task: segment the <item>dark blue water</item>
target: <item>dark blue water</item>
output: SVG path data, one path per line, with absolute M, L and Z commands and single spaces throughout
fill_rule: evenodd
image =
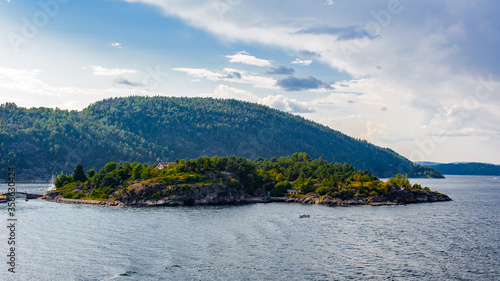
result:
M 330 207 L 280 203 L 217 207 L 128 208 L 62 204 L 35 200 L 18 200 L 16 239 L 16 274 L 7 273 L 7 212 L 5 204 L 0 205 L 0 242 L 1 280 L 500 280 L 500 180 L 493 177 L 449 176 L 446 180 L 422 179 L 412 181 L 449 195 L 455 201 L 387 207 Z M 22 185 L 19 190 L 38 190 L 46 186 Z M 312 214 L 310 219 L 299 219 L 298 214 L 304 212 Z

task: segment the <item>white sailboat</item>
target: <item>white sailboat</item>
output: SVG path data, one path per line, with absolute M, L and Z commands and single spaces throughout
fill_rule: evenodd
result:
M 55 184 L 55 178 L 54 174 L 52 174 L 51 181 L 51 185 L 50 187 L 45 190 L 47 191 L 52 191 L 56 189 Z

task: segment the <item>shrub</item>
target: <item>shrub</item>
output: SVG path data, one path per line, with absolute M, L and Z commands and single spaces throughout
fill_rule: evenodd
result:
M 371 196 L 375 196 L 379 195 L 376 191 L 372 191 L 368 194 Z
M 73 199 L 82 199 L 80 198 L 84 197 L 84 195 L 82 191 L 81 191 L 77 193 L 72 196 Z
M 329 190 L 330 189 L 324 186 L 321 186 L 317 188 L 316 191 L 318 194 L 322 196 L 323 195 L 327 194 L 327 193 Z
M 69 192 L 65 192 L 63 195 L 63 199 L 64 198 L 72 199 L 74 195 L 75 194 L 71 191 L 67 191 Z

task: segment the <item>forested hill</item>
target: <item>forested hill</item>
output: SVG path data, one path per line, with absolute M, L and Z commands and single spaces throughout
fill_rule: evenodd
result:
M 205 98 L 149 97 L 110 98 L 95 103 L 80 112 L 46 108 L 21 108 L 12 103 L 0 105 L 0 167 L 16 166 L 19 180 L 36 179 L 49 179 L 52 173 L 70 173 L 78 162 L 89 168 L 98 168 L 111 161 L 148 162 L 172 161 L 178 158 L 197 158 L 201 156 L 221 156 L 234 155 L 248 158 L 288 156 L 296 152 L 304 152 L 314 158 L 321 157 L 325 160 L 352 164 L 358 169 L 367 170 L 380 177 L 389 177 L 401 173 L 410 176 L 441 176 L 435 169 L 414 164 L 390 149 L 378 147 L 365 141 L 357 140 L 339 132 L 297 116 L 256 104 L 242 101 Z M 1 170 L 2 176 L 7 172 Z
M 453 175 L 487 175 L 500 176 L 500 165 L 496 165 L 483 163 L 476 163 L 473 162 L 469 163 L 459 163 L 439 164 L 432 167 L 444 174 Z

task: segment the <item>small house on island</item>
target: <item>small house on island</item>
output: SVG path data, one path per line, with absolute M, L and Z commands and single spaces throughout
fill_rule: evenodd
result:
M 178 164 L 175 162 L 161 162 L 157 164 L 154 169 L 162 169 Z
M 288 195 L 299 194 L 300 192 L 300 190 L 288 189 L 287 192 Z

